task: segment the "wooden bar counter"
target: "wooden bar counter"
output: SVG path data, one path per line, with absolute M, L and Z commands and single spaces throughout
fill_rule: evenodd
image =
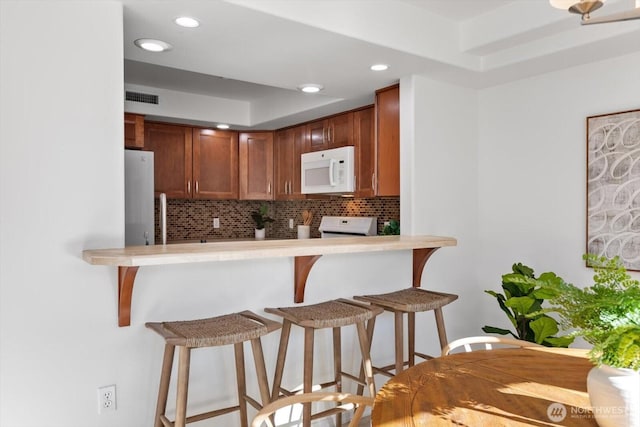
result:
M 135 277 L 139 267 L 176 264 L 283 257 L 294 257 L 294 302 L 299 303 L 304 302 L 304 292 L 308 275 L 314 263 L 321 255 L 332 254 L 374 252 L 398 250 L 413 250 L 413 287 L 419 287 L 423 268 L 429 258 L 437 248 L 457 245 L 455 238 L 435 236 L 371 236 L 369 237 L 356 237 L 313 239 L 222 241 L 207 243 L 197 243 L 139 246 L 120 248 L 87 250 L 83 251 L 83 259 L 93 265 L 118 266 L 118 282 L 119 326 L 128 326 L 130 322 L 131 299 Z

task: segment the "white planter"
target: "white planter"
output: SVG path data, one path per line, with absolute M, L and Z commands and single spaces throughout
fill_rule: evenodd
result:
M 306 239 L 310 238 L 310 226 L 308 225 L 298 225 L 297 228 L 297 235 L 298 239 Z
M 255 239 L 261 240 L 265 239 L 265 233 L 266 229 L 264 228 L 260 229 L 255 229 Z
M 605 365 L 594 367 L 589 373 L 587 379 L 587 388 L 596 421 L 600 427 L 640 427 L 640 372 L 629 369 L 615 368 Z

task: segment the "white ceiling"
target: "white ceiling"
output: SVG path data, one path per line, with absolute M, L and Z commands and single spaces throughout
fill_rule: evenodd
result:
M 231 124 L 238 128 L 274 129 L 335 112 L 372 103 L 374 90 L 394 83 L 404 76 L 417 74 L 468 87 L 480 88 L 637 51 L 640 45 L 640 20 L 591 26 L 580 26 L 579 17 L 551 7 L 547 0 L 184 0 L 176 1 L 122 0 L 124 4 L 125 83 L 243 101 L 249 105 L 250 115 Z M 136 48 L 132 42 L 138 38 L 157 38 L 173 44 L 173 50 L 163 53 L 149 53 Z M 634 7 L 633 0 L 610 0 L 597 14 L 602 15 Z M 200 28 L 187 29 L 176 26 L 172 21 L 182 14 L 200 19 Z M 301 94 L 295 87 L 308 82 L 324 84 L 325 89 L 318 95 Z M 388 63 L 391 68 L 385 72 L 372 73 L 367 67 L 378 62 Z

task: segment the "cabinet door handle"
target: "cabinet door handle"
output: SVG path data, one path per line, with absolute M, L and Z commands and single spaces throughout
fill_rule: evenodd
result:
M 375 173 L 372 173 L 371 182 L 371 186 L 373 191 L 374 190 L 375 192 Z
M 195 182 L 195 192 L 196 194 L 199 193 L 199 184 L 197 180 Z
M 327 129 L 325 128 L 323 128 L 323 143 L 327 141 L 327 137 L 326 135 L 327 133 Z
M 292 194 L 292 184 L 290 180 L 288 182 L 288 194 Z
M 190 194 L 191 194 L 191 180 L 188 180 L 187 193 Z
M 331 143 L 332 141 L 332 129 L 331 127 L 327 129 L 328 138 L 328 142 Z
M 268 184 L 267 189 L 267 193 L 270 194 L 271 194 L 271 181 L 269 181 Z

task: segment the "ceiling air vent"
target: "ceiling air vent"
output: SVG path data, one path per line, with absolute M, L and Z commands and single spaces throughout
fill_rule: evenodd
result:
M 157 95 L 148 94 L 130 91 L 126 91 L 125 99 L 128 101 L 143 103 L 152 104 L 159 104 L 159 99 Z

